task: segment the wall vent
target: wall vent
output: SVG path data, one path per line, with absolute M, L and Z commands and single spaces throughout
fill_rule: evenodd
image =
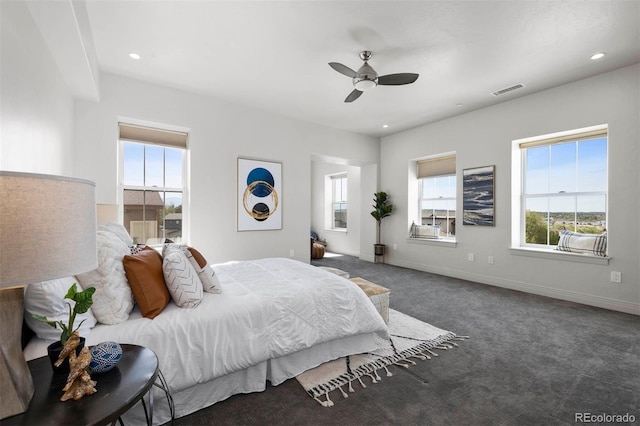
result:
M 499 96 L 512 91 L 520 89 L 526 86 L 520 83 L 517 84 L 510 87 L 504 88 L 495 92 L 491 93 L 495 96 Z

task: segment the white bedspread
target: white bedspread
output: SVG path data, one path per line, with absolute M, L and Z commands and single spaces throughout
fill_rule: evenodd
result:
M 161 314 L 152 320 L 142 318 L 136 310 L 128 321 L 120 324 L 96 326 L 87 337 L 87 346 L 109 340 L 146 346 L 158 354 L 161 368 L 173 393 L 249 367 L 270 359 L 290 354 L 315 345 L 348 336 L 374 332 L 387 338 L 386 325 L 364 293 L 351 281 L 304 263 L 284 258 L 253 260 L 213 265 L 223 290 L 221 294 L 205 293 L 201 304 L 196 308 L 184 309 L 170 303 Z

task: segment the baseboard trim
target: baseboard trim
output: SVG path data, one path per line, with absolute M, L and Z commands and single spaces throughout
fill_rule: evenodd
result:
M 359 257 L 360 260 L 366 261 L 374 263 L 375 261 L 375 256 L 373 255 L 362 255 L 362 253 Z
M 505 279 L 442 268 L 429 266 L 417 263 L 402 261 L 389 261 L 388 264 L 392 264 L 398 266 L 471 281 L 543 296 L 597 307 L 631 314 L 640 316 L 640 304 L 612 299 L 604 297 L 557 289 L 519 281 L 505 280 Z M 362 257 L 361 260 L 369 260 Z

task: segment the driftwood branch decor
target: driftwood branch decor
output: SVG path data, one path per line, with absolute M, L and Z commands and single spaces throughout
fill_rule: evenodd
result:
M 95 386 L 97 382 L 92 380 L 87 370 L 91 361 L 91 354 L 88 348 L 84 347 L 78 356 L 76 356 L 76 349 L 79 344 L 80 340 L 78 332 L 74 331 L 65 343 L 62 351 L 55 365 L 59 366 L 68 356 L 69 360 L 70 372 L 68 376 L 67 383 L 63 389 L 65 392 L 60 400 L 65 401 L 70 399 L 79 400 L 85 395 L 90 395 L 96 392 Z

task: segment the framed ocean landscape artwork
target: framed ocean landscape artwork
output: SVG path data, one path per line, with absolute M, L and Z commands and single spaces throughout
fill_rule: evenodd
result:
M 463 170 L 463 225 L 490 226 L 495 226 L 495 221 L 494 197 L 495 189 L 495 166 L 487 166 Z
M 282 200 L 281 196 L 282 178 L 282 163 L 244 158 L 238 158 L 237 171 L 237 189 L 238 193 L 237 200 L 237 231 L 274 230 L 282 229 Z

